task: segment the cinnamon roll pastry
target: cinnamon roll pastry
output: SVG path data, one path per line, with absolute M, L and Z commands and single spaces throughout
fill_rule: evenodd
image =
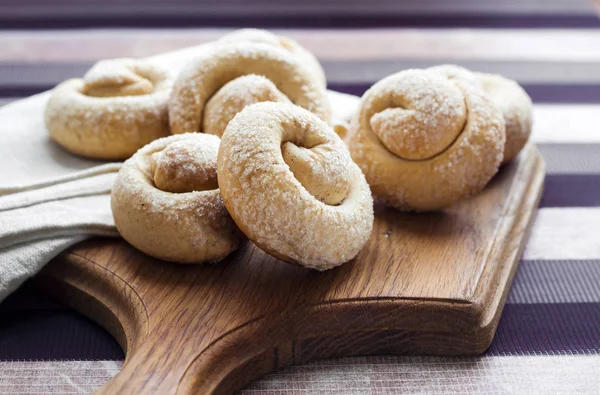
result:
M 310 112 L 291 104 L 263 102 L 247 107 L 233 118 L 222 137 L 217 164 L 219 184 L 224 203 L 236 224 L 256 245 L 279 259 L 319 270 L 326 270 L 353 259 L 366 243 L 372 230 L 374 218 L 372 197 L 362 172 L 352 160 L 345 144 L 326 123 Z
M 45 111 L 45 122 L 51 138 L 60 145 L 71 152 L 85 157 L 110 160 L 119 160 L 128 158 L 140 148 L 158 138 L 169 135 L 168 114 L 168 103 L 169 93 L 172 86 L 172 78 L 167 71 L 145 61 L 124 58 L 100 61 L 89 70 L 82 79 L 70 79 L 58 85 L 53 91 Z
M 248 28 L 234 31 L 221 37 L 220 42 L 249 42 L 269 44 L 286 50 L 296 57 L 312 75 L 314 79 L 324 87 L 327 85 L 325 74 L 321 65 L 315 56 L 309 51 L 294 40 L 288 37 L 280 36 L 265 30 L 259 29 L 252 29 Z
M 296 58 L 286 50 L 262 43 L 233 43 L 214 47 L 202 56 L 186 66 L 175 80 L 169 103 L 169 112 L 171 132 L 175 134 L 190 132 L 203 132 L 220 136 L 233 116 L 249 104 L 265 101 L 291 102 L 312 112 L 320 118 L 326 121 L 330 120 L 330 109 L 326 91 Z
M 220 139 L 216 136 L 204 134 L 181 134 L 156 140 L 141 149 L 123 164 L 112 189 L 111 206 L 116 227 L 124 239 L 141 251 L 155 258 L 182 263 L 198 263 L 219 261 L 238 248 L 242 235 L 226 210 L 220 195 L 217 180 L 217 156 Z
M 363 171 L 375 197 L 392 206 L 402 210 L 426 211 L 443 209 L 462 199 L 480 191 L 497 171 L 501 161 L 505 143 L 504 122 L 501 113 L 484 92 L 472 83 L 461 78 L 449 77 L 441 72 L 429 70 L 407 70 L 392 75 L 376 83 L 362 97 L 359 111 L 352 124 L 349 141 L 351 156 Z

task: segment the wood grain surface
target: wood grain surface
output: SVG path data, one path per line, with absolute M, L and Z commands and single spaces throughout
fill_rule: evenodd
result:
M 40 286 L 47 292 L 103 325 L 115 336 L 126 352 L 126 360 L 121 372 L 100 389 L 99 393 L 213 394 L 232 393 L 257 378 L 282 366 L 325 357 L 371 354 L 475 355 L 484 352 L 493 338 L 541 193 L 544 176 L 544 164 L 536 147 L 530 144 L 514 162 L 504 167 L 481 194 L 444 212 L 428 214 L 402 213 L 377 205 L 375 226 L 369 243 L 356 259 L 336 269 L 321 273 L 280 262 L 249 243 L 218 265 L 186 266 L 158 261 L 142 254 L 121 240 L 97 239 L 78 245 L 49 264 L 37 277 Z

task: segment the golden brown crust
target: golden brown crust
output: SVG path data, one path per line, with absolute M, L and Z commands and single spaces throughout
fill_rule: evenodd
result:
M 218 157 L 218 179 L 225 205 L 238 226 L 259 247 L 278 258 L 319 270 L 325 270 L 341 264 L 353 258 L 367 242 L 373 226 L 373 204 L 370 190 L 359 168 L 352 161 L 344 143 L 326 123 L 302 108 L 289 104 L 265 102 L 248 106 L 229 123 L 222 139 Z
M 172 84 L 172 80 L 168 72 L 142 60 L 124 59 L 116 59 L 99 62 L 87 72 L 83 79 L 70 79 L 58 85 L 53 91 L 45 111 L 45 122 L 51 138 L 66 149 L 75 154 L 96 159 L 117 160 L 126 159 L 149 142 L 169 134 L 167 101 Z
M 246 86 L 236 91 L 245 91 L 249 96 L 240 101 L 245 105 L 263 100 L 263 95 L 282 97 L 312 112 L 325 121 L 329 121 L 331 115 L 326 91 L 293 55 L 282 49 L 267 44 L 243 42 L 217 45 L 184 68 L 175 81 L 169 102 L 169 113 L 171 132 L 175 134 L 190 132 L 203 132 L 207 122 L 204 118 L 215 113 L 219 120 L 207 123 L 223 124 L 222 115 L 217 111 L 207 112 L 207 103 L 222 89 L 228 89 L 226 83 L 239 84 L 240 77 L 255 75 L 263 78 L 241 78 L 242 82 L 258 81 L 262 84 L 265 78 L 274 86 L 258 89 L 257 95 L 254 88 Z M 236 95 L 222 94 L 225 103 Z M 212 107 L 219 109 L 218 105 Z M 274 93 L 273 89 L 279 92 Z
M 111 205 L 116 227 L 125 240 L 140 250 L 156 258 L 181 263 L 198 263 L 219 261 L 238 248 L 242 236 L 226 210 L 216 185 L 216 158 L 219 142 L 218 137 L 204 134 L 183 134 L 159 139 L 141 149 L 123 165 L 114 184 L 111 196 Z
M 500 112 L 480 88 L 448 71 L 449 70 L 406 70 L 390 76 L 373 85 L 362 97 L 359 111 L 351 126 L 349 144 L 352 157 L 364 173 L 374 195 L 386 203 L 399 209 L 422 211 L 443 209 L 463 198 L 480 191 L 496 172 L 500 163 L 505 140 L 503 119 Z

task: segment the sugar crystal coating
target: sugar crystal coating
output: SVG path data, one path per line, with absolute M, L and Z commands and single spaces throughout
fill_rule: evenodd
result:
M 527 142 L 531 134 L 533 121 L 533 108 L 531 99 L 522 87 L 513 81 L 498 75 L 481 73 L 476 73 L 482 88 L 491 98 L 494 103 L 501 111 L 504 117 L 506 134 L 506 142 L 503 157 L 503 163 L 507 163 L 511 160 L 520 152 Z
M 359 112 L 351 124 L 349 144 L 352 157 L 363 171 L 376 198 L 399 209 L 423 211 L 442 209 L 481 190 L 496 172 L 500 163 L 505 140 L 504 123 L 501 113 L 481 88 L 468 70 L 453 66 L 444 66 L 425 70 L 406 70 L 392 75 L 376 83 L 363 95 Z
M 53 91 L 45 110 L 45 122 L 51 138 L 66 149 L 76 154 L 92 158 L 107 159 L 126 159 L 146 144 L 158 138 L 169 135 L 167 103 L 172 84 L 172 76 L 167 72 L 145 61 L 130 59 L 115 59 L 99 62 L 90 69 L 83 79 L 70 79 L 58 85 Z
M 326 86 L 326 80 L 324 71 L 316 57 L 309 51 L 295 41 L 288 37 L 280 36 L 268 31 L 260 29 L 240 29 L 227 34 L 220 38 L 219 42 L 247 42 L 262 43 L 277 47 L 282 48 L 290 52 L 312 75 L 317 82 L 324 87 Z
M 326 91 L 294 56 L 284 49 L 261 43 L 243 42 L 245 43 L 224 43 L 213 47 L 182 70 L 175 81 L 169 102 L 169 120 L 172 133 L 203 132 L 203 128 L 212 124 L 222 124 L 229 116 L 217 116 L 217 122 L 209 120 L 207 125 L 205 118 L 207 114 L 215 113 L 214 109 L 206 110 L 207 103 L 229 82 L 248 75 L 261 76 L 269 80 L 279 92 L 291 102 L 312 112 L 325 121 L 329 121 L 331 115 Z M 251 78 L 244 81 L 260 82 L 262 87 L 257 94 L 250 95 L 250 103 L 263 94 L 264 81 L 256 78 Z M 226 90 L 236 90 L 235 85 L 226 89 L 221 98 L 233 101 L 234 96 Z M 267 87 L 268 96 L 276 96 L 279 102 L 281 98 L 273 89 Z M 219 134 L 217 127 L 213 133 Z
M 207 138 L 201 141 L 194 139 L 173 142 L 160 151 L 153 153 L 150 157 L 154 183 L 160 190 L 177 193 L 217 189 L 217 157 L 219 142 L 218 138 Z
M 329 269 L 353 258 L 367 242 L 373 226 L 373 204 L 369 188 L 359 168 L 353 163 L 343 142 L 327 124 L 307 111 L 289 104 L 266 102 L 249 106 L 235 116 L 226 129 L 220 145 L 218 159 L 218 179 L 225 204 L 234 220 L 245 234 L 261 248 L 282 259 L 320 270 Z M 345 194 L 340 202 L 338 197 L 329 205 L 309 191 L 314 189 Z M 307 162 L 293 169 L 295 165 L 285 161 L 281 149 L 287 145 L 295 156 Z M 341 183 L 346 183 L 346 187 L 339 191 Z M 308 175 L 298 175 L 306 170 Z
M 182 263 L 218 262 L 238 247 L 242 236 L 226 210 L 214 180 L 215 164 L 219 141 L 218 137 L 206 134 L 181 134 L 158 139 L 144 147 L 124 163 L 115 181 L 111 195 L 111 206 L 116 227 L 124 238 L 136 248 L 156 258 Z
M 264 101 L 283 102 L 291 102 L 270 80 L 262 76 L 254 75 L 250 74 L 236 78 L 230 81 L 221 88 L 209 99 L 204 110 L 203 123 L 203 130 L 205 133 L 214 134 L 221 137 L 227 125 L 236 114 L 249 105 Z

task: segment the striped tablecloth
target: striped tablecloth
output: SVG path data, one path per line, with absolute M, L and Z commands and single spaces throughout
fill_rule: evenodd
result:
M 422 21 L 427 27 L 400 28 L 391 23 L 385 28 L 310 28 L 281 30 L 315 52 L 322 61 L 332 89 L 359 95 L 377 79 L 402 69 L 451 62 L 481 71 L 502 73 L 521 82 L 535 101 L 535 122 L 533 140 L 538 144 L 547 163 L 546 186 L 533 229 L 491 348 L 482 357 L 458 358 L 398 356 L 357 357 L 322 361 L 282 369 L 246 387 L 243 394 L 381 394 L 387 393 L 548 394 L 571 393 L 600 394 L 600 191 L 600 27 L 590 5 L 582 1 L 571 1 L 571 14 L 560 8 L 562 1 L 521 3 L 548 5 L 541 18 L 529 17 L 535 28 L 527 27 L 527 13 L 504 19 L 492 18 L 494 28 L 486 28 L 484 21 L 465 18 L 463 23 L 438 28 L 439 16 L 424 14 Z M 124 356 L 115 341 L 100 327 L 68 309 L 37 294 L 29 283 L 0 305 L 0 393 L 90 393 L 119 371 Z M 143 29 L 125 30 L 112 28 L 87 30 L 0 30 L 0 104 L 47 89 L 66 78 L 82 74 L 96 59 L 123 56 L 144 56 L 206 41 L 224 33 L 217 29 Z

